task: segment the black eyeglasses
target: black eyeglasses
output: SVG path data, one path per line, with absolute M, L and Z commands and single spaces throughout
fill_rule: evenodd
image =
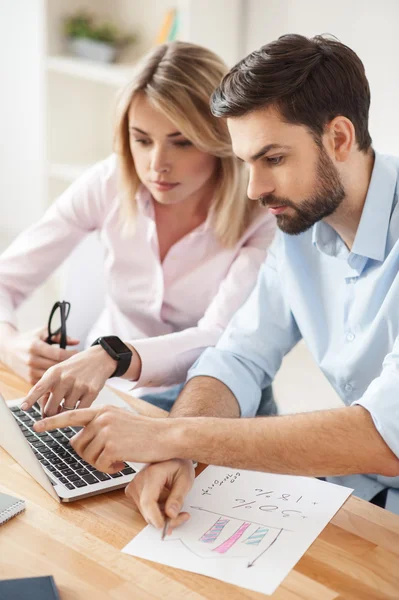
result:
M 58 343 L 53 338 L 61 334 L 59 344 L 61 348 L 65 349 L 67 344 L 66 321 L 69 315 L 71 306 L 69 302 L 65 301 L 57 301 L 54 305 L 51 311 L 48 322 L 48 336 L 45 343 L 51 344 Z

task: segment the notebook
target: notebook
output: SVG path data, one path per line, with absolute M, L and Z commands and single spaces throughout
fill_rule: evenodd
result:
M 6 580 L 0 581 L 0 600 L 60 600 L 60 598 L 52 576 L 39 577 Z
M 0 525 L 6 522 L 14 516 L 24 511 L 26 507 L 25 502 L 17 498 L 6 494 L 0 493 Z

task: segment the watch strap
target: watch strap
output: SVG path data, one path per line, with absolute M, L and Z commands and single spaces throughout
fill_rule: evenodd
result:
M 118 353 L 111 347 L 107 340 L 107 336 L 103 336 L 96 339 L 92 344 L 92 346 L 101 345 L 104 350 L 116 361 L 117 365 L 115 370 L 111 376 L 111 378 L 116 377 L 120 377 L 124 375 L 128 369 L 130 365 L 132 357 L 132 351 L 118 338 L 119 342 L 126 348 L 126 352 L 122 352 Z

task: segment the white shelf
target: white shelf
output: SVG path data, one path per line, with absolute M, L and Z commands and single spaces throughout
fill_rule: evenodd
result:
M 60 73 L 79 78 L 116 87 L 121 87 L 128 81 L 134 67 L 124 65 L 95 63 L 97 62 L 66 56 L 59 55 L 57 56 L 51 56 L 47 57 L 46 66 L 48 71 L 56 73 Z
M 68 183 L 72 183 L 74 181 L 88 169 L 93 165 L 89 164 L 79 164 L 57 163 L 53 163 L 49 165 L 48 174 L 49 177 L 55 179 Z

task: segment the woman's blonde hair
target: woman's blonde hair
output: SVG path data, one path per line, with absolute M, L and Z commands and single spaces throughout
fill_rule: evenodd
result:
M 140 184 L 130 149 L 129 138 L 128 112 L 134 97 L 142 92 L 155 109 L 160 111 L 177 127 L 179 131 L 199 149 L 219 158 L 218 175 L 212 206 L 212 227 L 220 242 L 227 247 L 234 245 L 239 239 L 259 209 L 259 205 L 248 200 L 246 193 L 247 177 L 242 165 L 233 154 L 228 129 L 225 121 L 213 116 L 210 111 L 209 103 L 212 93 L 228 70 L 227 66 L 219 57 L 209 50 L 197 45 L 178 41 L 157 46 L 141 60 L 132 79 L 120 92 L 117 107 L 117 118 L 115 132 L 115 142 L 119 165 L 119 179 L 123 218 L 125 223 L 135 222 L 136 206 L 135 198 Z

